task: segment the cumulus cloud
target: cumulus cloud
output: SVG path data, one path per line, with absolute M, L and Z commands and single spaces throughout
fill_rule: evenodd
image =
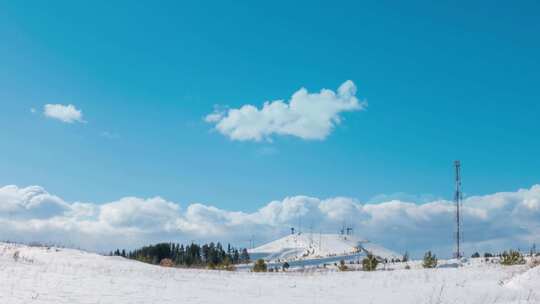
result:
M 260 109 L 250 104 L 244 105 L 237 109 L 230 109 L 226 111 L 218 110 L 206 116 L 204 121 L 214 124 L 217 131 L 233 140 L 244 141 L 249 140 L 253 141 L 270 140 L 272 135 L 287 135 L 299 137 L 308 140 L 323 140 L 328 136 L 336 125 L 341 123 L 341 112 L 364 110 L 368 103 L 358 101 L 356 96 L 357 86 L 351 81 L 347 80 L 338 88 L 337 92 L 327 89 L 323 89 L 318 93 L 309 93 L 304 87 L 294 93 L 288 102 L 283 100 L 266 101 Z
M 230 211 L 198 203 L 190 204 L 184 209 L 178 204 L 159 197 L 149 198 L 126 197 L 116 201 L 101 204 L 77 202 L 69 203 L 37 186 L 22 188 L 13 185 L 0 188 L 0 239 L 17 241 L 54 243 L 100 251 L 105 251 L 119 247 L 129 248 L 159 241 L 226 241 L 241 246 L 247 246 L 247 241 L 254 236 L 258 243 L 269 241 L 287 234 L 291 225 L 299 229 L 300 222 L 305 232 L 309 230 L 336 233 L 343 223 L 353 226 L 356 234 L 399 252 L 408 251 L 417 257 L 426 250 L 433 250 L 442 256 L 449 256 L 452 251 L 454 224 L 454 211 L 452 201 L 438 200 L 426 203 L 417 203 L 398 200 L 364 204 L 352 198 L 338 197 L 323 199 L 305 196 L 294 196 L 270 202 L 255 212 Z M 486 250 L 495 251 L 510 248 L 527 248 L 535 242 L 540 242 L 540 184 L 527 189 L 470 197 L 464 200 L 465 247 L 469 252 Z
M 78 109 L 72 104 L 67 105 L 57 104 L 46 104 L 44 107 L 44 116 L 61 121 L 65 123 L 72 123 L 77 122 L 84 123 L 82 111 Z
M 23 218 L 28 219 L 45 218 L 49 218 L 56 215 L 61 214 L 65 211 L 70 209 L 70 205 L 66 203 L 58 197 L 49 194 L 41 187 L 35 186 L 24 188 L 19 188 L 15 186 L 6 186 L 0 189 L 0 216 L 8 216 L 11 218 Z

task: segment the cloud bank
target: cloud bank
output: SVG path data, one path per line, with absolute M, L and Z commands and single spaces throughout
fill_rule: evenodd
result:
M 44 106 L 44 110 L 43 114 L 47 117 L 58 120 L 65 123 L 72 123 L 77 122 L 84 123 L 82 111 L 78 109 L 73 105 L 69 104 L 70 105 L 54 104 L 47 104 Z
M 77 202 L 70 203 L 38 186 L 21 188 L 12 185 L 0 187 L 0 239 L 13 241 L 53 243 L 99 251 L 106 251 L 119 247 L 129 248 L 159 241 L 201 242 L 210 240 L 228 242 L 245 247 L 252 236 L 258 244 L 286 235 L 292 225 L 298 228 L 299 218 L 303 224 L 302 231 L 327 232 L 336 232 L 344 222 L 354 226 L 356 234 L 400 252 L 408 251 L 418 256 L 426 250 L 434 250 L 442 256 L 447 256 L 452 252 L 454 213 L 452 202 L 441 200 L 420 204 L 396 200 L 373 204 L 363 204 L 352 198 L 340 197 L 322 199 L 305 196 L 295 196 L 273 201 L 253 213 L 223 210 L 212 206 L 195 203 L 182 208 L 179 204 L 168 201 L 160 197 L 148 198 L 126 197 L 117 201 L 100 204 Z M 494 251 L 518 247 L 525 250 L 535 242 L 540 243 L 540 184 L 527 189 L 466 198 L 464 202 L 465 249 L 467 254 L 477 251 Z
M 351 81 L 347 80 L 338 88 L 337 92 L 323 88 L 319 93 L 309 93 L 304 87 L 294 93 L 288 102 L 282 100 L 266 101 L 260 109 L 255 106 L 247 104 L 237 109 L 230 109 L 226 112 L 217 111 L 204 117 L 206 122 L 215 124 L 215 129 L 232 140 L 245 141 L 252 141 L 271 140 L 271 135 L 289 135 L 308 140 L 323 140 L 329 135 L 335 126 L 341 122 L 340 114 L 344 112 L 364 110 L 367 104 L 359 101 L 356 96 L 357 86 Z

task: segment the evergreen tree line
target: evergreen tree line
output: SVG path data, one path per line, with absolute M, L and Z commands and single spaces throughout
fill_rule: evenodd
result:
M 207 267 L 212 268 L 221 266 L 225 266 L 250 262 L 250 257 L 246 248 L 240 249 L 235 248 L 228 244 L 226 249 L 219 243 L 212 242 L 204 245 L 194 244 L 186 245 L 174 243 L 161 243 L 153 245 L 145 246 L 141 248 L 130 251 L 123 250 L 118 249 L 110 253 L 110 255 L 121 256 L 131 259 L 153 264 L 160 264 L 164 259 L 168 259 L 172 261 L 174 265 L 189 267 Z

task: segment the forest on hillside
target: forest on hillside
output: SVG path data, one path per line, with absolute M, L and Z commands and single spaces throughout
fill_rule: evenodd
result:
M 141 248 L 129 251 L 117 249 L 109 255 L 122 256 L 131 259 L 153 264 L 161 264 L 167 266 L 192 267 L 224 268 L 228 268 L 236 264 L 247 263 L 251 260 L 246 248 L 238 249 L 228 244 L 226 249 L 219 243 L 209 242 L 211 243 L 201 245 L 192 243 L 193 244 L 186 245 L 175 243 L 162 243 L 141 247 Z

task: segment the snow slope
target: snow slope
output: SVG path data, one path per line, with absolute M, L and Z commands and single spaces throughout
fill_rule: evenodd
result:
M 468 263 L 459 268 L 433 269 L 420 269 L 420 262 L 410 262 L 411 270 L 405 270 L 402 264 L 395 264 L 393 271 L 364 272 L 360 271 L 340 272 L 324 272 L 266 273 L 232 272 L 167 268 L 145 264 L 117 257 L 108 257 L 76 250 L 24 246 L 0 243 L 0 303 L 14 304 L 25 303 L 68 303 L 72 304 L 89 303 L 113 304 L 160 303 L 257 303 L 261 304 L 278 303 L 293 303 L 297 304 L 312 303 L 398 303 L 402 304 L 431 303 L 487 304 L 496 303 L 540 303 L 540 274 L 537 268 L 527 272 L 528 266 L 503 267 L 497 264 L 485 263 L 479 260 Z M 511 287 L 507 286 L 502 282 L 513 282 Z
M 530 290 L 535 289 L 539 292 L 540 282 L 540 266 L 537 266 L 528 270 L 525 272 L 515 276 L 510 279 L 505 285 L 510 288 L 518 289 L 523 290 Z
M 331 234 L 301 233 L 303 234 L 292 234 L 282 238 L 253 249 L 249 250 L 250 255 L 255 258 L 263 258 L 269 261 L 284 260 L 295 260 L 300 258 L 307 259 L 317 259 L 336 256 L 347 256 L 352 254 L 369 252 L 382 258 L 392 259 L 401 257 L 400 255 L 381 246 L 371 243 L 364 239 L 349 235 Z

